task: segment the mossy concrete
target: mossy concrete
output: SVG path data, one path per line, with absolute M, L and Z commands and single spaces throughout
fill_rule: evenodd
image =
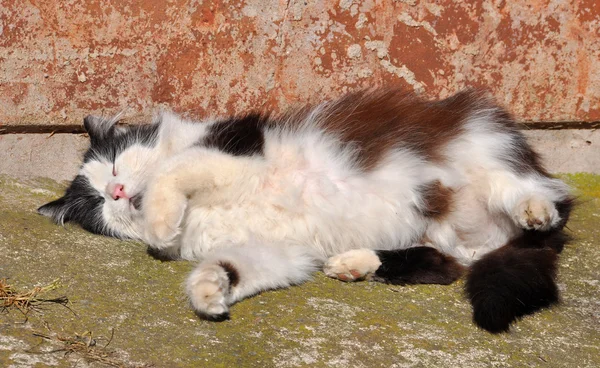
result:
M 58 305 L 51 305 L 39 312 L 31 312 L 26 321 L 22 314 L 13 310 L 0 315 L 0 367 L 103 366 L 99 363 L 88 363 L 81 355 L 48 352 L 60 346 L 32 335 L 36 331 L 72 336 L 90 331 L 103 346 L 114 329 L 114 336 L 108 347 L 125 366 L 150 365 L 161 367 L 297 367 L 305 366 L 358 367 L 519 367 L 530 366 L 553 367 L 600 367 L 600 177 L 588 174 L 563 176 L 580 195 L 580 204 L 568 225 L 576 239 L 564 252 L 560 260 L 559 282 L 563 300 L 559 306 L 525 318 L 507 334 L 491 335 L 476 328 L 471 322 L 470 307 L 462 291 L 462 281 L 450 286 L 421 286 L 399 287 L 367 282 L 344 283 L 315 274 L 314 280 L 298 287 L 264 293 L 233 306 L 231 321 L 216 323 L 199 320 L 188 306 L 182 291 L 182 281 L 194 265 L 188 262 L 161 262 L 148 256 L 144 245 L 89 234 L 74 226 L 58 227 L 35 212 L 37 207 L 61 194 L 64 185 L 48 180 L 18 180 L 0 176 L 0 278 L 7 277 L 14 287 L 26 289 L 59 279 L 63 286 L 51 295 L 68 295 L 73 312 Z

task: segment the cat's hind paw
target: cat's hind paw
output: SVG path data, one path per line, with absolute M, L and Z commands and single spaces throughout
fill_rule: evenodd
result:
M 513 214 L 514 221 L 522 228 L 528 230 L 533 230 L 544 231 L 548 230 L 557 224 L 560 220 L 558 212 L 554 204 L 546 199 L 538 197 L 531 197 L 521 202 L 516 208 Z
M 201 264 L 197 269 L 192 272 L 187 281 L 187 292 L 192 306 L 197 315 L 204 319 L 212 321 L 223 321 L 229 319 L 230 280 L 227 269 L 218 264 L 209 264 L 205 265 Z
M 375 251 L 368 249 L 356 249 L 331 257 L 327 260 L 324 266 L 323 271 L 327 276 L 344 281 L 354 281 L 364 279 L 375 273 L 381 264 L 381 262 Z

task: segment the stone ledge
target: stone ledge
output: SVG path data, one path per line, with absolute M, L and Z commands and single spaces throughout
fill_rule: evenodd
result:
M 88 137 L 84 134 L 7 134 L 0 136 L 0 150 L 3 154 L 0 163 L 0 174 L 6 174 L 16 178 L 27 178 L 44 177 L 59 181 L 73 179 L 80 165 L 80 161 L 88 145 Z M 600 146 L 600 131 L 594 130 L 525 130 L 524 132 L 534 148 L 541 154 L 549 171 L 567 173 L 583 172 L 600 173 L 600 156 L 597 151 Z

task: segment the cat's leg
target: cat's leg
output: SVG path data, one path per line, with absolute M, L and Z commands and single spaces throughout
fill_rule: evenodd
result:
M 508 331 L 511 324 L 524 315 L 532 314 L 559 302 L 559 290 L 556 284 L 556 272 L 559 253 L 571 238 L 562 229 L 554 229 L 546 232 L 534 231 L 526 231 L 522 234 L 505 245 L 487 254 L 472 265 L 466 278 L 465 289 L 473 308 L 473 321 L 480 327 L 492 333 Z
M 189 276 L 186 283 L 186 290 L 193 308 L 198 315 L 209 320 L 223 320 L 229 318 L 229 309 L 231 305 L 245 298 L 263 291 L 286 287 L 302 283 L 308 280 L 311 276 L 322 264 L 323 260 L 308 247 L 283 245 L 262 245 L 248 244 L 233 247 L 229 247 L 217 250 L 204 259 Z
M 393 250 L 383 250 L 359 249 L 349 251 L 329 258 L 324 265 L 324 273 L 330 277 L 346 281 L 353 281 L 363 279 L 369 279 L 381 282 L 400 285 L 409 284 L 449 284 L 460 278 L 464 269 L 454 258 L 443 254 L 434 248 L 423 246 L 417 246 L 412 248 Z
M 545 170 L 537 153 L 530 147 L 524 136 L 506 114 L 497 109 L 479 111 L 466 122 L 464 135 L 449 147 L 448 153 L 451 158 L 450 165 L 455 168 L 471 191 L 478 194 L 479 200 L 487 205 L 491 214 L 506 215 L 519 229 L 542 231 L 562 227 L 569 210 L 561 211 L 561 207 L 570 200 L 568 186 L 560 180 L 551 177 Z
M 258 173 L 263 163 L 259 160 L 252 157 L 236 157 L 223 153 L 199 147 L 188 150 L 168 160 L 159 168 L 149 184 L 143 198 L 142 209 L 145 225 L 144 242 L 157 249 L 164 249 L 172 246 L 172 242 L 180 231 L 179 227 L 183 219 L 189 198 L 197 194 L 204 197 L 209 202 L 211 198 L 224 190 L 250 182 L 251 177 Z
M 568 186 L 559 180 L 535 173 L 521 175 L 506 171 L 498 171 L 490 174 L 489 181 L 489 188 L 488 205 L 492 213 L 497 212 L 502 212 L 508 215 L 518 227 L 527 230 L 546 231 L 556 228 L 561 228 L 566 222 L 570 211 L 572 199 L 569 193 Z

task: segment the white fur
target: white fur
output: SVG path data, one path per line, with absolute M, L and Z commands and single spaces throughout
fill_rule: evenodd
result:
M 118 176 L 113 179 L 105 163 L 90 163 L 81 170 L 101 192 L 106 192 L 105 186 L 117 181 L 134 190 L 140 185 L 146 188 L 141 214 L 133 213 L 125 222 L 118 201 L 107 201 L 106 220 L 126 223 L 131 236 L 142 239 L 153 247 L 185 259 L 203 261 L 187 280 L 187 292 L 196 311 L 212 315 L 227 313 L 230 304 L 262 290 L 286 286 L 304 281 L 322 260 L 355 249 L 396 249 L 414 246 L 425 237 L 430 240 L 429 245 L 468 264 L 502 245 L 526 228 L 544 229 L 560 221 L 552 202 L 566 198 L 569 189 L 562 182 L 537 175 L 519 176 L 511 171 L 501 156 L 512 144 L 510 136 L 495 130 L 488 124 L 489 112 L 481 111 L 469 118 L 464 133 L 446 145 L 446 164 L 434 164 L 405 149 L 391 150 L 373 170 L 365 172 L 356 167 L 352 148 L 344 148 L 335 137 L 317 128 L 311 117 L 317 119 L 318 113 L 311 115 L 299 131 L 271 130 L 265 135 L 264 156 L 236 157 L 212 149 L 193 145 L 206 133 L 206 124 L 191 123 L 166 114 L 159 135 L 159 143 L 151 153 L 133 145 L 117 159 Z M 419 210 L 422 206 L 418 187 L 436 179 L 454 191 L 453 211 L 441 221 L 424 219 Z M 364 276 L 379 266 L 368 251 L 349 255 L 363 254 L 364 260 L 346 270 L 344 255 L 333 259 L 327 265 L 328 275 L 346 274 L 354 269 Z M 232 288 L 223 269 L 217 264 L 228 260 L 240 273 L 240 284 Z
M 375 273 L 382 263 L 374 250 L 362 248 L 348 251 L 329 258 L 323 267 L 323 271 L 327 276 L 340 279 L 346 281 L 352 281 L 364 278 Z
M 169 157 L 186 150 L 206 134 L 206 129 L 213 122 L 206 122 L 202 124 L 186 121 L 171 113 L 165 112 L 158 118 L 161 122 L 157 143 L 155 147 L 150 147 L 135 143 L 130 145 L 116 157 L 114 164 L 110 162 L 104 157 L 89 161 L 81 167 L 79 174 L 88 177 L 91 186 L 105 198 L 102 214 L 104 218 L 104 222 L 108 224 L 120 234 L 128 238 L 141 239 L 144 234 L 142 214 L 126 199 L 114 201 L 111 197 L 112 189 L 117 184 L 122 184 L 128 196 L 132 197 L 144 190 L 158 167 L 165 157 Z M 99 121 L 102 126 L 97 129 L 106 130 L 119 119 L 103 120 Z
M 322 262 L 321 258 L 307 247 L 282 244 L 275 244 L 267 245 L 250 241 L 244 244 L 229 244 L 209 254 L 190 275 L 186 283 L 186 289 L 192 305 L 195 310 L 213 316 L 217 316 L 228 313 L 230 305 L 260 291 L 290 286 L 306 281 Z M 229 263 L 237 271 L 239 278 L 239 285 L 230 285 L 229 279 L 224 269 L 219 265 L 224 262 Z

